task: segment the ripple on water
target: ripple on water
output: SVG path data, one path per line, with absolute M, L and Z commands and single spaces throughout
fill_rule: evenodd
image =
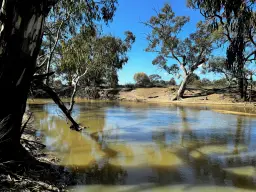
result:
M 166 191 L 211 192 L 244 192 L 255 191 L 255 168 L 256 154 L 255 150 L 256 142 L 256 119 L 251 117 L 218 113 L 204 108 L 195 108 L 171 106 L 165 106 L 142 103 L 138 104 L 132 103 L 81 103 L 76 105 L 73 115 L 80 124 L 90 127 L 83 133 L 78 133 L 70 130 L 65 118 L 61 117 L 58 109 L 54 104 L 31 105 L 31 110 L 35 112 L 35 124 L 44 137 L 47 150 L 56 152 L 61 159 L 61 165 L 78 168 L 72 169 L 76 181 L 82 185 L 74 191 L 139 191 L 162 192 Z
M 240 188 L 229 187 L 213 186 L 207 186 L 187 185 L 174 185 L 162 186 L 151 184 L 140 184 L 142 185 L 132 186 L 106 186 L 102 185 L 84 186 L 79 186 L 73 189 L 78 192 L 93 192 L 97 191 L 104 192 L 171 192 L 221 192 L 254 192 L 255 190 L 246 189 Z

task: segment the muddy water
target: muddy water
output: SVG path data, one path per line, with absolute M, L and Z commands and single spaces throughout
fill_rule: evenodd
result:
M 69 188 L 75 191 L 100 191 L 104 192 L 121 191 L 129 192 L 138 191 L 162 192 L 173 191 L 177 192 L 186 191 L 202 192 L 251 191 L 256 191 L 256 117 L 244 115 L 248 112 L 240 109 L 243 113 L 228 114 L 227 111 L 236 110 L 226 108 L 215 111 L 205 107 L 188 107 L 135 103 L 88 102 L 76 104 L 73 114 L 82 125 L 89 127 L 81 133 L 69 130 L 65 118 L 54 104 L 31 104 L 30 108 L 34 112 L 36 119 L 35 123 L 38 128 L 38 135 L 43 134 L 45 143 L 48 151 L 56 154 L 61 160 L 61 164 L 67 166 L 69 171 L 73 172 L 76 183 Z

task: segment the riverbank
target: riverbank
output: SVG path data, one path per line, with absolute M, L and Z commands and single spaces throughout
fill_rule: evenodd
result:
M 242 102 L 239 98 L 238 94 L 235 90 L 231 89 L 189 89 L 185 92 L 183 100 L 175 101 L 170 100 L 175 96 L 175 94 L 177 87 L 171 87 L 167 88 L 139 88 L 129 91 L 120 91 L 118 100 L 123 101 L 134 101 L 139 102 L 162 103 L 178 104 L 187 105 L 191 105 L 191 104 L 211 106 L 213 105 L 234 106 L 250 107 L 252 108 L 256 107 L 256 103 L 254 100 L 251 102 Z
M 119 93 L 114 97 L 115 99 L 107 100 L 109 99 L 102 99 L 94 100 L 78 97 L 75 100 L 76 103 L 95 102 L 99 103 L 100 102 L 132 102 L 141 103 L 141 102 L 157 104 L 166 105 L 177 105 L 187 107 L 207 107 L 210 109 L 220 113 L 225 113 L 241 115 L 255 116 L 256 112 L 256 97 L 254 94 L 251 102 L 244 102 L 240 99 L 236 90 L 227 88 L 228 89 L 218 89 L 214 88 L 202 89 L 188 89 L 185 93 L 183 100 L 173 101 L 170 99 L 174 97 L 178 87 L 175 86 L 167 88 L 148 88 L 126 89 L 120 89 Z M 28 102 L 30 104 L 40 104 L 55 103 L 50 99 L 29 99 Z M 69 98 L 62 98 L 62 102 L 69 102 Z
M 33 120 L 34 117 L 28 114 L 24 114 L 23 125 L 25 129 L 22 135 L 21 143 L 25 150 L 24 156 L 22 161 L 13 161 L 5 162 L 0 164 L 0 191 L 5 191 L 55 191 L 53 192 L 65 191 L 66 186 L 72 182 L 72 177 L 65 167 L 58 165 L 59 159 L 53 154 L 48 153 L 44 150 L 46 146 L 43 144 L 43 134 L 38 135 L 36 129 L 34 129 Z
M 156 191 L 161 190 L 160 186 L 163 181 L 167 181 L 164 186 L 170 183 L 178 182 L 182 184 L 189 185 L 188 180 L 174 180 L 178 178 L 190 178 L 190 182 L 195 178 L 195 186 L 199 187 L 198 191 L 204 191 L 196 181 L 202 181 L 206 185 L 214 190 L 218 189 L 216 185 L 210 186 L 219 178 L 228 183 L 221 191 L 226 191 L 230 183 L 234 183 L 235 187 L 237 181 L 247 181 L 236 191 L 243 191 L 256 186 L 251 180 L 254 176 L 252 157 L 241 162 L 240 158 L 250 155 L 255 155 L 253 147 L 255 144 L 251 138 L 255 138 L 255 119 L 234 115 L 224 115 L 213 112 L 207 107 L 194 108 L 188 107 L 179 107 L 169 104 L 151 104 L 144 102 L 121 102 L 115 101 L 109 102 L 93 101 L 78 104 L 76 109 L 79 109 L 78 121 L 90 128 L 86 130 L 92 137 L 69 130 L 64 119 L 54 112 L 58 109 L 55 105 L 50 104 L 42 106 L 31 106 L 31 110 L 39 120 L 35 122 L 35 126 L 45 134 L 44 143 L 61 158 L 61 165 L 75 167 L 73 177 L 79 185 L 72 184 L 67 186 L 69 191 L 121 191 L 126 189 L 134 177 L 132 191 L 139 190 L 142 183 L 149 182 L 148 178 L 154 178 L 158 180 L 151 180 L 149 189 L 156 186 Z M 220 153 L 221 158 L 225 159 L 224 163 L 217 158 L 213 161 L 212 156 Z M 201 177 L 196 174 L 203 168 L 207 174 Z M 236 174 L 242 174 L 246 176 L 240 176 L 238 180 Z M 216 170 L 217 165 L 219 174 L 210 170 Z M 189 170 L 184 173 L 183 171 L 175 172 L 178 170 Z M 174 186 L 170 186 L 165 189 L 170 190 Z M 52 143 L 50 138 L 54 138 L 54 144 Z M 245 164 L 249 168 L 244 169 Z M 198 164 L 203 165 L 198 168 Z M 240 162 L 235 164 L 231 162 Z
M 38 134 L 33 124 L 33 116 L 26 127 L 22 140 L 23 146 L 32 154 L 35 159 L 34 163 L 27 162 L 28 166 L 20 167 L 18 173 L 13 174 L 9 172 L 0 174 L 1 181 L 0 183 L 2 191 L 7 191 L 11 188 L 16 191 L 65 191 L 66 187 L 75 185 L 76 181 L 74 181 L 74 175 L 67 171 L 67 167 L 59 165 L 59 160 L 56 156 L 56 154 L 49 154 L 44 151 L 45 146 L 39 143 L 44 143 L 42 133 Z M 162 105 L 179 105 L 191 107 L 206 106 L 219 113 L 225 113 L 237 115 L 256 116 L 256 112 L 253 112 L 254 108 L 254 103 L 249 104 L 241 103 L 230 103 L 226 102 L 218 103 L 216 99 L 214 102 L 207 100 L 196 100 L 188 103 L 189 98 L 185 98 L 184 100 L 172 102 L 173 101 L 168 100 L 168 93 L 166 88 L 148 88 L 147 90 L 143 89 L 138 89 L 127 92 L 120 92 L 119 100 L 122 100 L 124 105 L 143 105 L 146 103 L 156 103 Z M 43 104 L 53 102 L 49 99 L 36 99 L 27 101 L 32 104 Z M 107 102 L 103 100 L 94 100 L 76 99 L 76 103 L 93 102 L 99 103 L 101 102 Z M 231 107 L 240 107 L 242 111 L 238 111 Z M 29 119 L 27 114 L 24 119 L 24 123 Z M 132 95 L 134 99 L 128 101 L 131 97 Z M 126 99 L 121 99 L 123 95 Z M 112 103 L 117 101 L 108 101 Z M 201 96 L 202 99 L 205 96 Z M 133 100 L 133 103 L 129 102 Z

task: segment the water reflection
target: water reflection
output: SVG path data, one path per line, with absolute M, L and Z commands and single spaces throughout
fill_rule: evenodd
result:
M 81 103 L 75 106 L 74 115 L 78 121 L 89 128 L 81 133 L 68 130 L 67 122 L 54 104 L 30 105 L 31 110 L 35 112 L 36 124 L 38 128 L 38 134 L 43 134 L 48 151 L 56 153 L 61 159 L 61 164 L 66 165 L 74 175 L 74 185 L 76 190 L 87 191 L 99 190 L 104 191 L 179 191 L 256 191 L 256 173 L 255 169 L 256 159 L 256 119 L 252 117 L 242 116 L 231 114 L 224 114 L 212 111 L 204 107 L 191 108 L 166 105 L 123 103 Z M 91 185 L 84 188 L 83 185 Z

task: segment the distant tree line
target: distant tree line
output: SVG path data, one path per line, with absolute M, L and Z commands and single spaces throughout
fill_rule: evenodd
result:
M 153 74 L 148 76 L 147 74 L 143 72 L 139 72 L 134 74 L 134 78 L 135 84 L 134 83 L 133 87 L 166 87 L 173 85 L 176 85 L 176 82 L 174 78 L 171 78 L 170 81 L 168 81 L 162 80 L 162 78 L 161 76 L 157 74 Z
M 174 77 L 173 77 L 168 81 L 164 81 L 160 75 L 156 74 L 149 75 L 149 76 L 143 72 L 139 72 L 134 75 L 134 78 L 135 84 L 128 84 L 124 85 L 124 87 L 135 88 L 145 88 L 158 87 L 162 87 L 179 86 Z M 236 85 L 236 82 L 231 80 L 225 76 L 222 78 L 214 80 L 210 80 L 206 78 L 200 78 L 200 76 L 196 74 L 192 74 L 188 82 L 187 83 L 187 87 L 196 88 L 208 88 L 206 87 L 213 88 L 226 88 L 231 87 Z M 253 85 L 255 85 L 256 81 L 253 81 Z

